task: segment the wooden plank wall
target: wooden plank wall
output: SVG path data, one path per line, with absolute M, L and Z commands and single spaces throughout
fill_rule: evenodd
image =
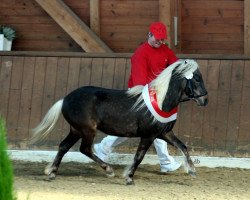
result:
M 147 39 L 147 34 L 150 23 L 159 19 L 159 4 L 158 0 L 148 0 L 144 1 L 140 0 L 129 1 L 119 0 L 101 0 L 101 16 L 100 14 L 101 21 L 101 36 L 106 43 L 116 52 L 133 52 L 137 46 L 143 42 Z
M 30 137 L 29 130 L 37 125 L 48 109 L 54 102 L 80 86 L 91 85 L 110 88 L 127 89 L 126 80 L 130 71 L 130 61 L 126 58 L 96 58 L 86 57 L 88 58 L 55 57 L 5 56 L 1 56 L 0 75 L 0 84 L 3 88 L 0 92 L 0 112 L 7 121 L 8 135 L 11 148 L 28 148 L 26 140 Z M 55 135 L 49 140 L 48 144 L 55 144 L 54 138 L 62 138 L 68 131 L 68 126 L 61 120 L 58 127 L 59 134 Z
M 25 0 L 20 0 L 16 1 L 0 1 L 0 24 L 5 24 L 11 26 L 16 29 L 18 37 L 13 43 L 13 50 L 24 51 L 62 51 L 79 52 L 83 51 L 60 27 L 35 1 Z M 140 0 L 129 1 L 119 0 L 102 0 L 100 3 L 100 37 L 110 48 L 116 52 L 132 52 L 141 42 L 145 41 L 147 34 L 149 24 L 158 19 L 158 0 L 148 0 L 144 1 Z M 83 0 L 79 1 L 73 0 L 64 0 L 65 4 L 69 6 L 83 22 L 90 26 L 90 9 L 89 0 Z
M 244 54 L 249 55 L 250 53 L 250 1 L 244 1 Z
M 20 0 L 16 1 L 0 1 L 0 24 L 9 25 L 13 27 L 17 32 L 17 39 L 13 43 L 13 50 L 39 51 L 82 51 L 81 47 L 72 40 L 69 35 L 64 32 L 60 27 L 35 1 L 25 0 Z M 65 0 L 65 3 L 87 24 L 89 24 L 89 0 L 74 1 L 70 0 Z
M 63 97 L 71 91 L 81 86 L 88 85 L 94 85 L 108 88 L 127 89 L 126 85 L 130 71 L 130 55 L 121 55 L 106 56 L 102 54 L 95 56 L 78 54 L 74 56 L 66 55 L 62 56 L 55 54 L 49 57 L 41 55 L 25 56 L 19 55 L 0 55 L 0 112 L 7 121 L 8 137 L 10 148 L 15 149 L 55 149 L 58 144 L 68 132 L 68 125 L 61 118 L 55 131 L 50 136 L 45 146 L 29 146 L 27 140 L 30 138 L 29 129 L 34 128 L 55 101 Z M 196 58 L 200 66 L 209 94 L 209 103 L 207 107 L 203 108 L 199 107 L 193 102 L 181 103 L 177 123 L 174 129 L 176 133 L 188 146 L 191 150 L 191 154 L 216 155 L 249 156 L 250 150 L 250 137 L 249 133 L 250 123 L 250 58 L 246 59 L 220 58 L 213 58 L 207 57 L 203 59 L 201 56 Z M 121 150 L 130 151 L 134 151 L 136 146 L 132 140 L 121 147 Z M 100 134 L 97 139 L 101 139 L 104 135 Z M 180 58 L 188 57 L 180 55 Z
M 208 0 L 206 1 L 202 0 L 182 0 L 181 21 L 181 52 L 186 53 L 219 54 L 244 54 L 244 0 Z
M 172 0 L 172 6 L 181 1 L 180 12 L 177 8 L 174 15 L 181 16 L 181 23 L 179 35 L 179 40 L 180 44 L 175 51 L 179 53 L 238 54 L 244 54 L 244 0 L 238 0 Z M 13 50 L 24 51 L 59 51 L 80 52 L 84 51 L 75 43 L 35 1 L 25 0 L 19 0 L 17 1 L 0 1 L 0 23 L 14 27 L 17 31 L 17 38 L 13 44 Z M 147 39 L 148 26 L 151 22 L 159 20 L 159 0 L 135 0 L 131 1 L 121 0 L 102 0 L 100 3 L 100 38 L 115 52 L 133 52 L 137 46 Z M 85 23 L 90 26 L 90 9 L 89 0 L 64 0 L 65 4 L 69 6 L 79 17 Z
M 201 109 L 194 104 L 196 103 L 187 103 L 181 104 L 180 108 L 181 112 L 178 120 L 177 131 L 180 137 L 195 151 L 199 151 L 204 152 L 205 148 L 210 155 L 231 155 L 249 153 L 250 148 L 249 144 L 250 138 L 246 126 L 249 126 L 250 108 L 249 102 L 250 98 L 249 88 L 249 69 L 250 65 L 248 60 L 231 60 L 215 59 L 203 60 L 198 60 L 209 94 L 209 104 L 205 109 Z

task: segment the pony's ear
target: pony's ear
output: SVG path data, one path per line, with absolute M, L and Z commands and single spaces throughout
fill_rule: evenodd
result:
M 188 64 L 187 59 L 186 61 L 185 59 L 184 64 Z

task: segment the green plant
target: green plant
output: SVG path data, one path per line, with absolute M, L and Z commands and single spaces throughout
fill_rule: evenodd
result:
M 0 34 L 3 34 L 6 39 L 10 41 L 11 41 L 16 38 L 16 32 L 13 28 L 5 26 L 0 26 Z
M 15 200 L 13 189 L 13 173 L 12 164 L 9 157 L 7 153 L 7 149 L 6 134 L 5 124 L 2 118 L 0 118 L 0 200 Z

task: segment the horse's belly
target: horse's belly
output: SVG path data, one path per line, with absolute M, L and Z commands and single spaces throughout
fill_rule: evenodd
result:
M 97 128 L 98 129 L 103 132 L 109 135 L 123 136 L 128 137 L 136 137 L 137 133 L 137 127 L 135 121 L 130 121 L 127 119 L 122 120 L 118 119 L 110 121 L 105 121 L 105 120 L 100 123 Z

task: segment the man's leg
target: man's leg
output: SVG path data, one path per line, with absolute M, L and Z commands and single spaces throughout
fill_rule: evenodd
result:
M 126 140 L 128 139 L 125 137 L 109 136 L 105 136 L 100 143 L 94 145 L 94 150 L 96 154 L 101 160 L 105 161 L 106 158 L 107 160 L 108 155 L 112 152 L 114 147 L 115 147 Z
M 162 172 L 169 172 L 177 170 L 177 169 L 182 165 L 176 161 L 175 160 L 171 155 L 170 157 L 167 147 L 167 143 L 163 140 L 159 139 L 155 139 L 154 141 L 154 145 L 158 156 L 159 158 L 161 169 Z

